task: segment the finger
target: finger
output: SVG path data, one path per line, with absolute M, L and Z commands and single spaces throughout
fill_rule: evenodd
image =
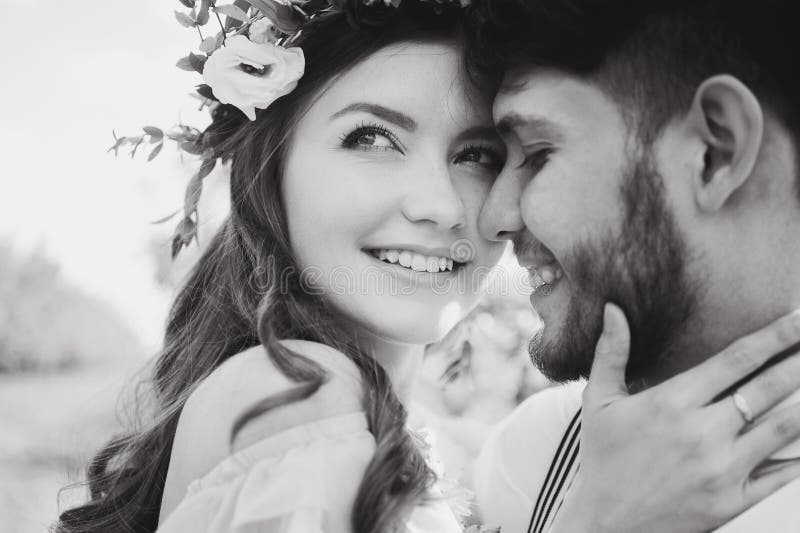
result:
M 679 399 L 686 405 L 706 405 L 721 393 L 755 371 L 775 355 L 792 347 L 800 342 L 800 310 L 796 310 L 756 332 L 737 340 L 721 352 L 693 368 L 684 372 L 657 386 L 653 389 L 667 389 L 676 393 L 670 395 Z M 775 366 L 780 369 L 785 361 Z
M 740 387 L 737 392 L 744 401 L 753 418 L 757 418 L 779 403 L 788 396 L 800 389 L 800 352 L 788 358 L 779 364 L 765 370 Z M 729 423 L 738 424 L 742 422 L 743 415 L 739 412 L 729 396 L 717 403 L 730 405 L 722 405 L 722 411 L 727 414 Z
M 789 483 L 800 478 L 800 459 L 796 459 L 775 464 L 763 469 L 745 483 L 744 488 L 744 498 L 747 506 L 749 507 L 759 502 L 779 489 Z
M 591 401 L 606 403 L 620 397 L 627 396 L 627 388 L 625 380 L 625 374 L 630 348 L 630 334 L 626 317 L 620 308 L 613 304 L 607 303 L 604 309 L 604 318 L 603 331 L 598 341 L 585 398 Z
M 795 404 L 768 415 L 754 425 L 736 441 L 735 445 L 744 465 L 751 470 L 773 454 L 800 438 L 800 404 Z

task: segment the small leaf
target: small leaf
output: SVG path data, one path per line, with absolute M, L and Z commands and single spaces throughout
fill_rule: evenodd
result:
M 195 5 L 195 0 L 179 0 L 185 7 L 189 8 L 193 8 Z
M 173 218 L 179 213 L 182 211 L 180 209 L 166 216 L 151 222 L 150 223 L 154 225 L 165 223 Z
M 176 233 L 173 237 L 171 249 L 171 257 L 174 261 L 183 246 L 183 243 L 180 235 Z
M 177 67 L 183 70 L 192 72 L 196 71 L 191 61 L 190 56 L 187 56 L 180 59 L 176 64 Z
M 205 98 L 212 100 L 217 101 L 217 100 L 212 91 L 211 87 L 206 84 L 200 84 L 196 89 L 198 94 Z
M 202 179 L 209 175 L 215 167 L 216 163 L 216 159 L 206 159 L 201 166 L 198 174 L 200 179 Z
M 209 10 L 211 6 L 211 0 L 201 0 L 201 5 L 197 14 L 196 21 L 198 25 L 203 26 L 208 23 L 209 19 Z
M 243 24 L 243 23 L 233 18 L 226 18 L 224 25 L 225 32 L 229 32 L 233 30 L 239 29 Z M 245 0 L 236 0 L 232 3 L 240 8 L 243 12 L 247 13 L 251 7 L 249 3 Z
M 199 173 L 196 173 L 192 178 L 187 186 L 184 202 L 184 213 L 187 217 L 196 211 L 202 192 L 202 179 Z
M 235 5 L 229 4 L 225 4 L 227 5 L 215 6 L 213 9 L 215 12 L 245 23 L 249 22 L 249 18 L 245 12 L 242 9 Z
M 163 139 L 164 133 L 160 128 L 152 126 L 147 126 L 143 128 L 143 131 L 151 137 L 151 142 L 157 142 Z
M 114 145 L 109 148 L 106 152 L 114 151 L 114 155 L 118 157 L 118 152 L 121 147 L 128 141 L 127 137 L 121 137 L 117 138 L 115 132 L 113 132 L 114 137 L 115 141 Z
M 159 154 L 163 147 L 163 142 L 160 142 L 160 143 L 156 145 L 152 151 L 150 153 L 147 159 L 148 162 L 151 161 Z
M 201 42 L 199 49 L 206 54 L 210 54 L 214 52 L 218 47 L 218 42 L 216 37 L 207 37 Z
M 267 18 L 272 22 L 277 29 L 284 33 L 290 34 L 295 32 L 303 23 L 305 18 L 288 5 L 276 2 L 267 2 L 264 0 L 245 0 L 250 4 L 261 12 Z
M 185 141 L 192 142 L 199 136 L 199 130 L 182 124 L 180 124 L 175 126 L 166 132 L 166 137 L 174 141 L 183 142 Z
M 188 57 L 193 70 L 201 74 L 203 73 L 204 64 L 208 57 L 195 54 L 190 52 Z
M 234 0 L 233 4 L 239 7 L 245 12 L 251 14 L 253 14 L 248 10 L 252 9 L 252 7 L 251 3 L 247 0 Z
M 192 238 L 196 235 L 197 231 L 195 222 L 190 217 L 185 217 L 179 223 L 175 230 L 172 243 L 172 258 L 174 259 L 183 247 L 190 245 Z
M 131 138 L 127 141 L 133 144 L 133 147 L 130 153 L 131 158 L 134 158 L 137 150 L 139 146 L 143 143 L 143 136 L 139 136 L 134 138 Z
M 175 16 L 178 22 L 184 27 L 191 28 L 196 26 L 196 22 L 188 15 L 179 11 L 175 11 Z
M 198 146 L 195 142 L 191 141 L 184 141 L 179 145 L 180 149 L 188 153 L 195 155 L 202 155 L 203 151 L 202 147 Z
M 241 0 L 246 2 L 255 8 L 259 10 L 262 14 L 266 14 L 270 9 L 267 3 L 267 1 L 263 0 Z

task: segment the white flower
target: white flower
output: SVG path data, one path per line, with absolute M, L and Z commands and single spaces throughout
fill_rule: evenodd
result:
M 249 37 L 252 42 L 260 44 L 269 42 L 273 43 L 277 40 L 278 32 L 273 23 L 268 19 L 264 17 L 259 19 L 252 23 L 249 29 Z
M 269 43 L 255 43 L 242 35 L 227 38 L 225 46 L 211 55 L 204 65 L 203 74 L 204 81 L 210 86 L 216 98 L 222 103 L 234 105 L 247 115 L 250 120 L 256 120 L 255 109 L 265 109 L 276 99 L 291 92 L 304 72 L 305 62 L 302 50 L 296 47 L 285 48 Z

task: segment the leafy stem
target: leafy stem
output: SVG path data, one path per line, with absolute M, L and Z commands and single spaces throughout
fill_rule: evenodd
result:
M 223 45 L 225 44 L 226 40 L 226 33 L 224 25 L 218 13 L 215 9 L 214 13 L 217 19 L 219 24 L 222 31 L 223 39 Z

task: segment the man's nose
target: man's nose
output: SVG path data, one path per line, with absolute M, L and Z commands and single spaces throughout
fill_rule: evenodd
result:
M 518 173 L 504 170 L 497 178 L 480 212 L 478 223 L 481 236 L 486 239 L 494 241 L 510 240 L 514 234 L 524 228 L 524 223 L 521 215 L 520 202 L 523 189 L 522 177 Z

